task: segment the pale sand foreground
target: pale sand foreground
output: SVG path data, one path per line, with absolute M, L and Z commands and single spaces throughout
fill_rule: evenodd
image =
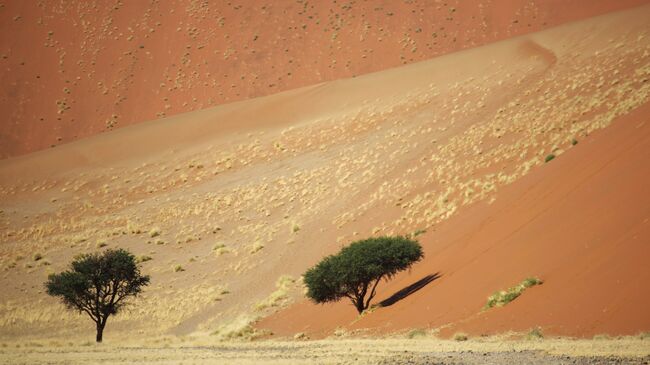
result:
M 0 350 L 0 363 L 17 364 L 80 364 L 103 363 L 192 364 L 374 364 L 410 363 L 415 364 L 479 364 L 483 363 L 510 364 L 526 363 L 531 364 L 577 363 L 581 364 L 620 363 L 647 364 L 650 359 L 650 340 L 647 336 L 597 340 L 548 339 L 538 340 L 503 340 L 494 337 L 475 339 L 459 342 L 426 338 L 406 339 L 332 339 L 316 341 L 290 341 L 222 342 L 202 340 L 165 339 L 144 344 L 67 344 L 55 342 L 35 342 L 21 345 L 5 343 Z

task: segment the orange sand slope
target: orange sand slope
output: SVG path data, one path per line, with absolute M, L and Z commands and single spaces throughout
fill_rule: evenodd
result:
M 441 334 L 447 337 L 459 331 L 476 335 L 501 333 L 509 330 L 526 331 L 539 326 L 547 333 L 575 336 L 591 336 L 597 334 L 634 334 L 650 328 L 650 294 L 648 290 L 650 249 L 650 167 L 647 162 L 650 157 L 650 104 L 646 104 L 607 129 L 595 133 L 579 143 L 579 147 L 551 162 L 500 192 L 498 200 L 491 204 L 479 204 L 422 235 L 426 258 L 409 272 L 382 286 L 376 302 L 382 302 L 407 287 L 431 275 L 439 277 L 407 296 L 374 311 L 357 320 L 349 303 L 320 306 L 302 302 L 263 321 L 259 326 L 286 335 L 301 332 L 329 333 L 338 327 L 353 329 L 367 328 L 389 332 L 412 328 L 442 328 Z M 531 276 L 544 280 L 543 285 L 532 288 L 506 306 L 483 311 L 487 296 L 512 286 Z
M 550 333 L 586 335 L 599 331 L 626 333 L 649 329 L 641 309 L 646 292 L 631 290 L 648 273 L 648 266 L 634 265 L 612 246 L 617 238 L 631 233 L 645 219 L 647 171 L 642 155 L 647 127 L 628 129 L 644 121 L 650 96 L 650 6 L 643 6 L 372 74 L 320 84 L 130 126 L 50 149 L 0 161 L 0 338 L 92 336 L 91 321 L 75 313 L 63 311 L 61 304 L 43 293 L 42 284 L 49 272 L 62 270 L 74 255 L 122 246 L 147 259 L 142 266 L 152 277 L 152 284 L 131 310 L 110 319 L 106 340 L 112 336 L 211 333 L 226 337 L 253 331 L 251 324 L 297 301 L 296 305 L 259 323 L 281 335 L 304 331 L 325 335 L 336 326 L 379 328 L 386 331 L 409 327 L 437 327 L 482 332 L 543 326 Z M 441 276 L 413 294 L 354 323 L 354 311 L 346 304 L 318 307 L 304 303 L 299 277 L 306 269 L 350 241 L 373 235 L 410 233 L 426 228 L 427 261 L 379 289 L 382 300 L 425 276 L 439 272 Z M 504 308 L 478 315 L 487 296 L 535 274 L 546 281 Z M 532 311 L 547 300 L 549 304 L 528 316 L 510 316 L 515 310 Z M 641 246 L 629 255 L 637 261 L 647 257 Z M 551 151 L 559 157 L 545 165 L 544 159 Z M 620 189 L 606 190 L 605 183 L 619 184 Z M 601 314 L 606 302 L 612 318 Z M 617 276 L 618 261 L 627 269 Z M 576 308 L 567 293 L 576 293 Z M 639 242 L 645 237 L 640 225 Z M 558 297 L 542 294 L 552 290 Z
M 353 76 L 428 59 L 435 56 L 551 27 L 560 24 L 642 4 L 648 0 L 574 0 L 426 1 L 362 2 L 292 1 L 271 2 L 247 1 L 125 1 L 121 2 L 75 0 L 62 2 L 36 1 L 6 1 L 0 4 L 0 101 L 0 158 L 22 154 L 130 124 L 335 79 Z

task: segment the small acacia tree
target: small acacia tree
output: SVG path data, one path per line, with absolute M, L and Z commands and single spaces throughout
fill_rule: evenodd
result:
M 102 254 L 96 253 L 77 256 L 70 265 L 70 270 L 55 274 L 51 274 L 45 284 L 46 290 L 49 295 L 61 298 L 65 305 L 71 309 L 86 313 L 96 324 L 96 341 L 101 343 L 104 328 L 110 315 L 118 313 L 126 303 L 127 298 L 136 296 L 142 291 L 143 287 L 149 284 L 150 279 L 148 275 L 141 275 L 140 270 L 133 255 L 124 249 L 108 250 Z
M 375 295 L 377 286 L 381 279 L 390 279 L 397 273 L 409 268 L 416 262 L 422 259 L 423 253 L 420 245 L 417 241 L 404 237 L 398 236 L 396 237 L 378 237 L 357 241 L 342 249 L 338 254 L 328 256 L 304 274 L 304 281 L 308 288 L 307 296 L 316 303 L 323 303 L 337 301 L 345 297 L 349 298 L 359 313 L 367 309 Z

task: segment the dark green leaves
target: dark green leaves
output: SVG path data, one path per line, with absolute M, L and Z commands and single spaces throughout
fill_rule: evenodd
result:
M 397 273 L 406 269 L 423 257 L 422 247 L 416 241 L 403 237 L 381 237 L 371 238 L 355 242 L 341 250 L 338 254 L 329 256 L 305 273 L 304 279 L 308 289 L 307 296 L 317 303 L 337 301 L 343 297 L 349 297 L 360 312 L 368 307 L 370 300 L 374 296 L 377 283 L 383 278 L 390 279 Z
M 51 274 L 45 284 L 48 295 L 60 297 L 69 308 L 85 312 L 96 322 L 105 321 L 108 316 L 116 313 L 126 304 L 125 299 L 131 296 L 136 296 L 141 292 L 143 287 L 149 284 L 150 278 L 146 275 L 141 275 L 134 256 L 126 250 L 120 249 L 116 250 L 108 250 L 101 254 L 87 254 L 76 257 L 71 264 L 70 270 L 57 274 Z

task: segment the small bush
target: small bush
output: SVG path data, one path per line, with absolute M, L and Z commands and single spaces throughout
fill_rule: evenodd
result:
M 36 261 L 38 261 L 42 259 L 43 257 L 44 256 L 40 253 L 35 253 L 33 256 L 33 260 Z
M 547 163 L 554 159 L 556 157 L 555 155 L 551 153 L 552 154 L 548 154 L 545 159 L 545 163 Z
M 529 340 L 543 339 L 544 336 L 540 327 L 535 327 L 529 331 L 526 337 Z
M 521 282 L 520 284 L 507 290 L 498 292 L 489 297 L 487 302 L 484 308 L 487 309 L 494 307 L 500 307 L 505 305 L 515 299 L 523 293 L 523 291 L 532 286 L 539 285 L 543 283 L 539 278 L 530 277 Z
M 139 263 L 146 262 L 152 260 L 152 257 L 145 255 L 141 255 L 143 256 L 138 256 L 136 260 Z
M 152 228 L 149 232 L 149 236 L 152 238 L 159 236 L 161 233 L 160 228 Z
M 263 249 L 264 247 L 263 243 L 257 242 L 255 243 L 254 243 L 250 251 L 251 254 L 253 254 Z
M 468 335 L 464 333 L 457 333 L 453 336 L 453 340 L 456 341 L 467 341 L 468 339 Z
M 178 264 L 174 266 L 173 269 L 174 272 L 181 272 L 186 270 L 179 264 Z
M 295 339 L 293 340 L 307 340 L 310 338 L 303 332 L 298 332 L 300 333 L 296 333 L 293 338 Z
M 98 247 L 96 248 L 102 248 L 107 246 L 109 244 L 105 243 L 107 242 L 102 241 L 98 242 L 96 246 Z
M 423 329 L 413 329 L 407 333 L 406 337 L 409 339 L 411 339 L 421 337 L 425 337 L 426 335 L 426 331 Z
M 578 140 L 574 138 L 571 140 L 571 145 L 575 146 L 576 145 L 578 144 Z

